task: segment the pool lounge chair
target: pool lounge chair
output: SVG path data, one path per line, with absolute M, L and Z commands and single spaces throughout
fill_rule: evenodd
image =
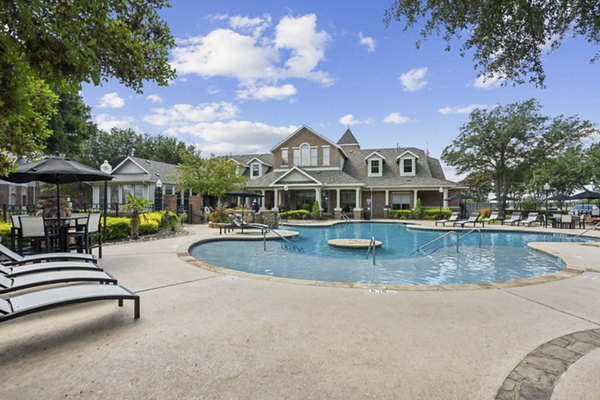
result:
M 527 225 L 531 227 L 533 223 L 540 223 L 540 221 L 538 221 L 538 213 L 536 212 L 530 212 L 525 220 L 523 220 L 519 221 L 517 225 Z
M 512 225 L 518 224 L 521 220 L 521 212 L 516 212 L 516 211 L 512 213 L 509 219 L 503 220 L 501 223 L 503 226 L 506 222 L 507 224 L 509 223 Z
M 12 277 L 0 276 L 0 294 L 40 286 L 73 282 L 96 282 L 104 284 L 117 284 L 117 279 L 109 273 L 101 271 L 79 270 L 63 270 L 61 271 L 54 271 L 34 273 Z
M 14 277 L 34 273 L 63 270 L 83 270 L 102 271 L 103 269 L 94 263 L 88 262 L 66 261 L 58 261 L 54 262 L 37 263 L 18 265 L 5 265 L 0 262 L 0 276 Z
M 442 220 L 436 220 L 435 223 L 436 226 L 441 223 L 443 227 L 444 225 L 445 227 L 445 223 L 449 223 L 450 222 L 454 223 L 454 222 L 458 221 L 459 213 L 460 212 L 452 212 L 452 213 L 448 219 Z
M 91 254 L 79 253 L 64 253 L 60 252 L 56 253 L 42 253 L 22 256 L 1 244 L 0 245 L 0 254 L 11 260 L 10 264 L 20 265 L 30 263 L 36 263 L 48 261 L 69 260 L 92 262 L 96 262 L 97 261 L 95 256 Z
M 134 300 L 134 319 L 140 318 L 140 300 L 139 296 L 122 286 L 118 285 L 100 285 L 84 284 L 82 285 L 76 285 L 52 288 L 23 294 L 4 299 L 0 299 L 0 323 L 22 316 L 45 310 L 68 305 L 103 300 L 117 300 L 119 306 L 123 306 L 123 300 Z
M 480 223 L 483 227 L 485 222 L 476 220 L 478 219 L 480 215 L 481 214 L 477 212 L 473 212 L 473 214 L 472 212 L 467 220 L 457 221 L 453 223 L 453 227 L 455 227 L 459 225 L 464 228 L 466 224 L 473 223 L 473 227 L 475 227 L 475 224 Z
M 486 222 L 489 224 L 494 222 L 501 221 L 501 220 L 499 217 L 499 213 L 497 212 L 492 212 L 490 216 L 486 218 L 481 219 L 481 220 L 484 224 Z

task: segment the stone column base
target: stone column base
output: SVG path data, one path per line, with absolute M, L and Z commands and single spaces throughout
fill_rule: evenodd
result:
M 340 208 L 335 208 L 334 211 L 334 219 L 338 220 L 341 219 L 342 215 L 342 209 Z
M 354 218 L 355 220 L 359 220 L 363 219 L 364 215 L 363 213 L 363 209 L 356 208 L 353 210 Z

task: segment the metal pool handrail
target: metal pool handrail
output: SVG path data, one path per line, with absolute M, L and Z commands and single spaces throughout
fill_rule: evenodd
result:
M 373 265 L 377 264 L 376 263 L 376 241 L 374 236 L 372 236 L 370 241 L 369 246 L 367 250 L 366 256 L 367 260 L 369 258 L 369 254 L 372 248 L 373 260 Z

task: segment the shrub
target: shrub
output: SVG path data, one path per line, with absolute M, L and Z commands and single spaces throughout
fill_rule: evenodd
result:
M 217 223 L 231 222 L 229 216 L 228 218 L 228 213 L 232 213 L 234 211 L 231 209 L 226 209 L 222 207 L 218 207 L 218 208 L 211 212 L 209 216 L 209 220 L 212 222 Z
M 284 212 L 279 214 L 281 219 L 282 218 L 301 219 L 308 219 L 310 215 L 309 211 L 302 209 L 298 209 L 300 210 L 296 210 Z
M 312 207 L 311 218 L 315 220 L 319 220 L 321 216 L 321 214 L 318 202 L 315 200 L 313 203 Z
M 439 208 L 427 208 L 422 211 L 424 221 L 425 220 L 437 220 L 446 219 L 451 215 L 452 211 L 452 210 L 448 209 L 444 209 L 440 210 Z
M 11 233 L 12 224 L 10 223 L 0 222 L 0 237 L 4 239 L 5 237 L 5 244 L 8 243 Z
M 147 219 L 149 220 L 143 220 L 142 218 L 142 220 L 139 227 L 139 234 L 142 235 L 152 234 L 158 232 L 159 228 L 159 222 L 155 220 Z
M 106 224 L 106 239 L 114 239 L 125 238 L 129 236 L 130 232 L 130 219 L 126 217 L 107 217 Z
M 389 213 L 390 218 L 395 219 L 399 219 L 404 220 L 408 219 L 411 214 L 411 210 L 390 210 Z

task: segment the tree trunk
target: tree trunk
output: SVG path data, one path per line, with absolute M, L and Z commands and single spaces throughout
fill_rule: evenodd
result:
M 131 220 L 131 235 L 132 239 L 138 239 L 139 235 L 140 218 L 139 213 L 137 210 L 133 210 Z

